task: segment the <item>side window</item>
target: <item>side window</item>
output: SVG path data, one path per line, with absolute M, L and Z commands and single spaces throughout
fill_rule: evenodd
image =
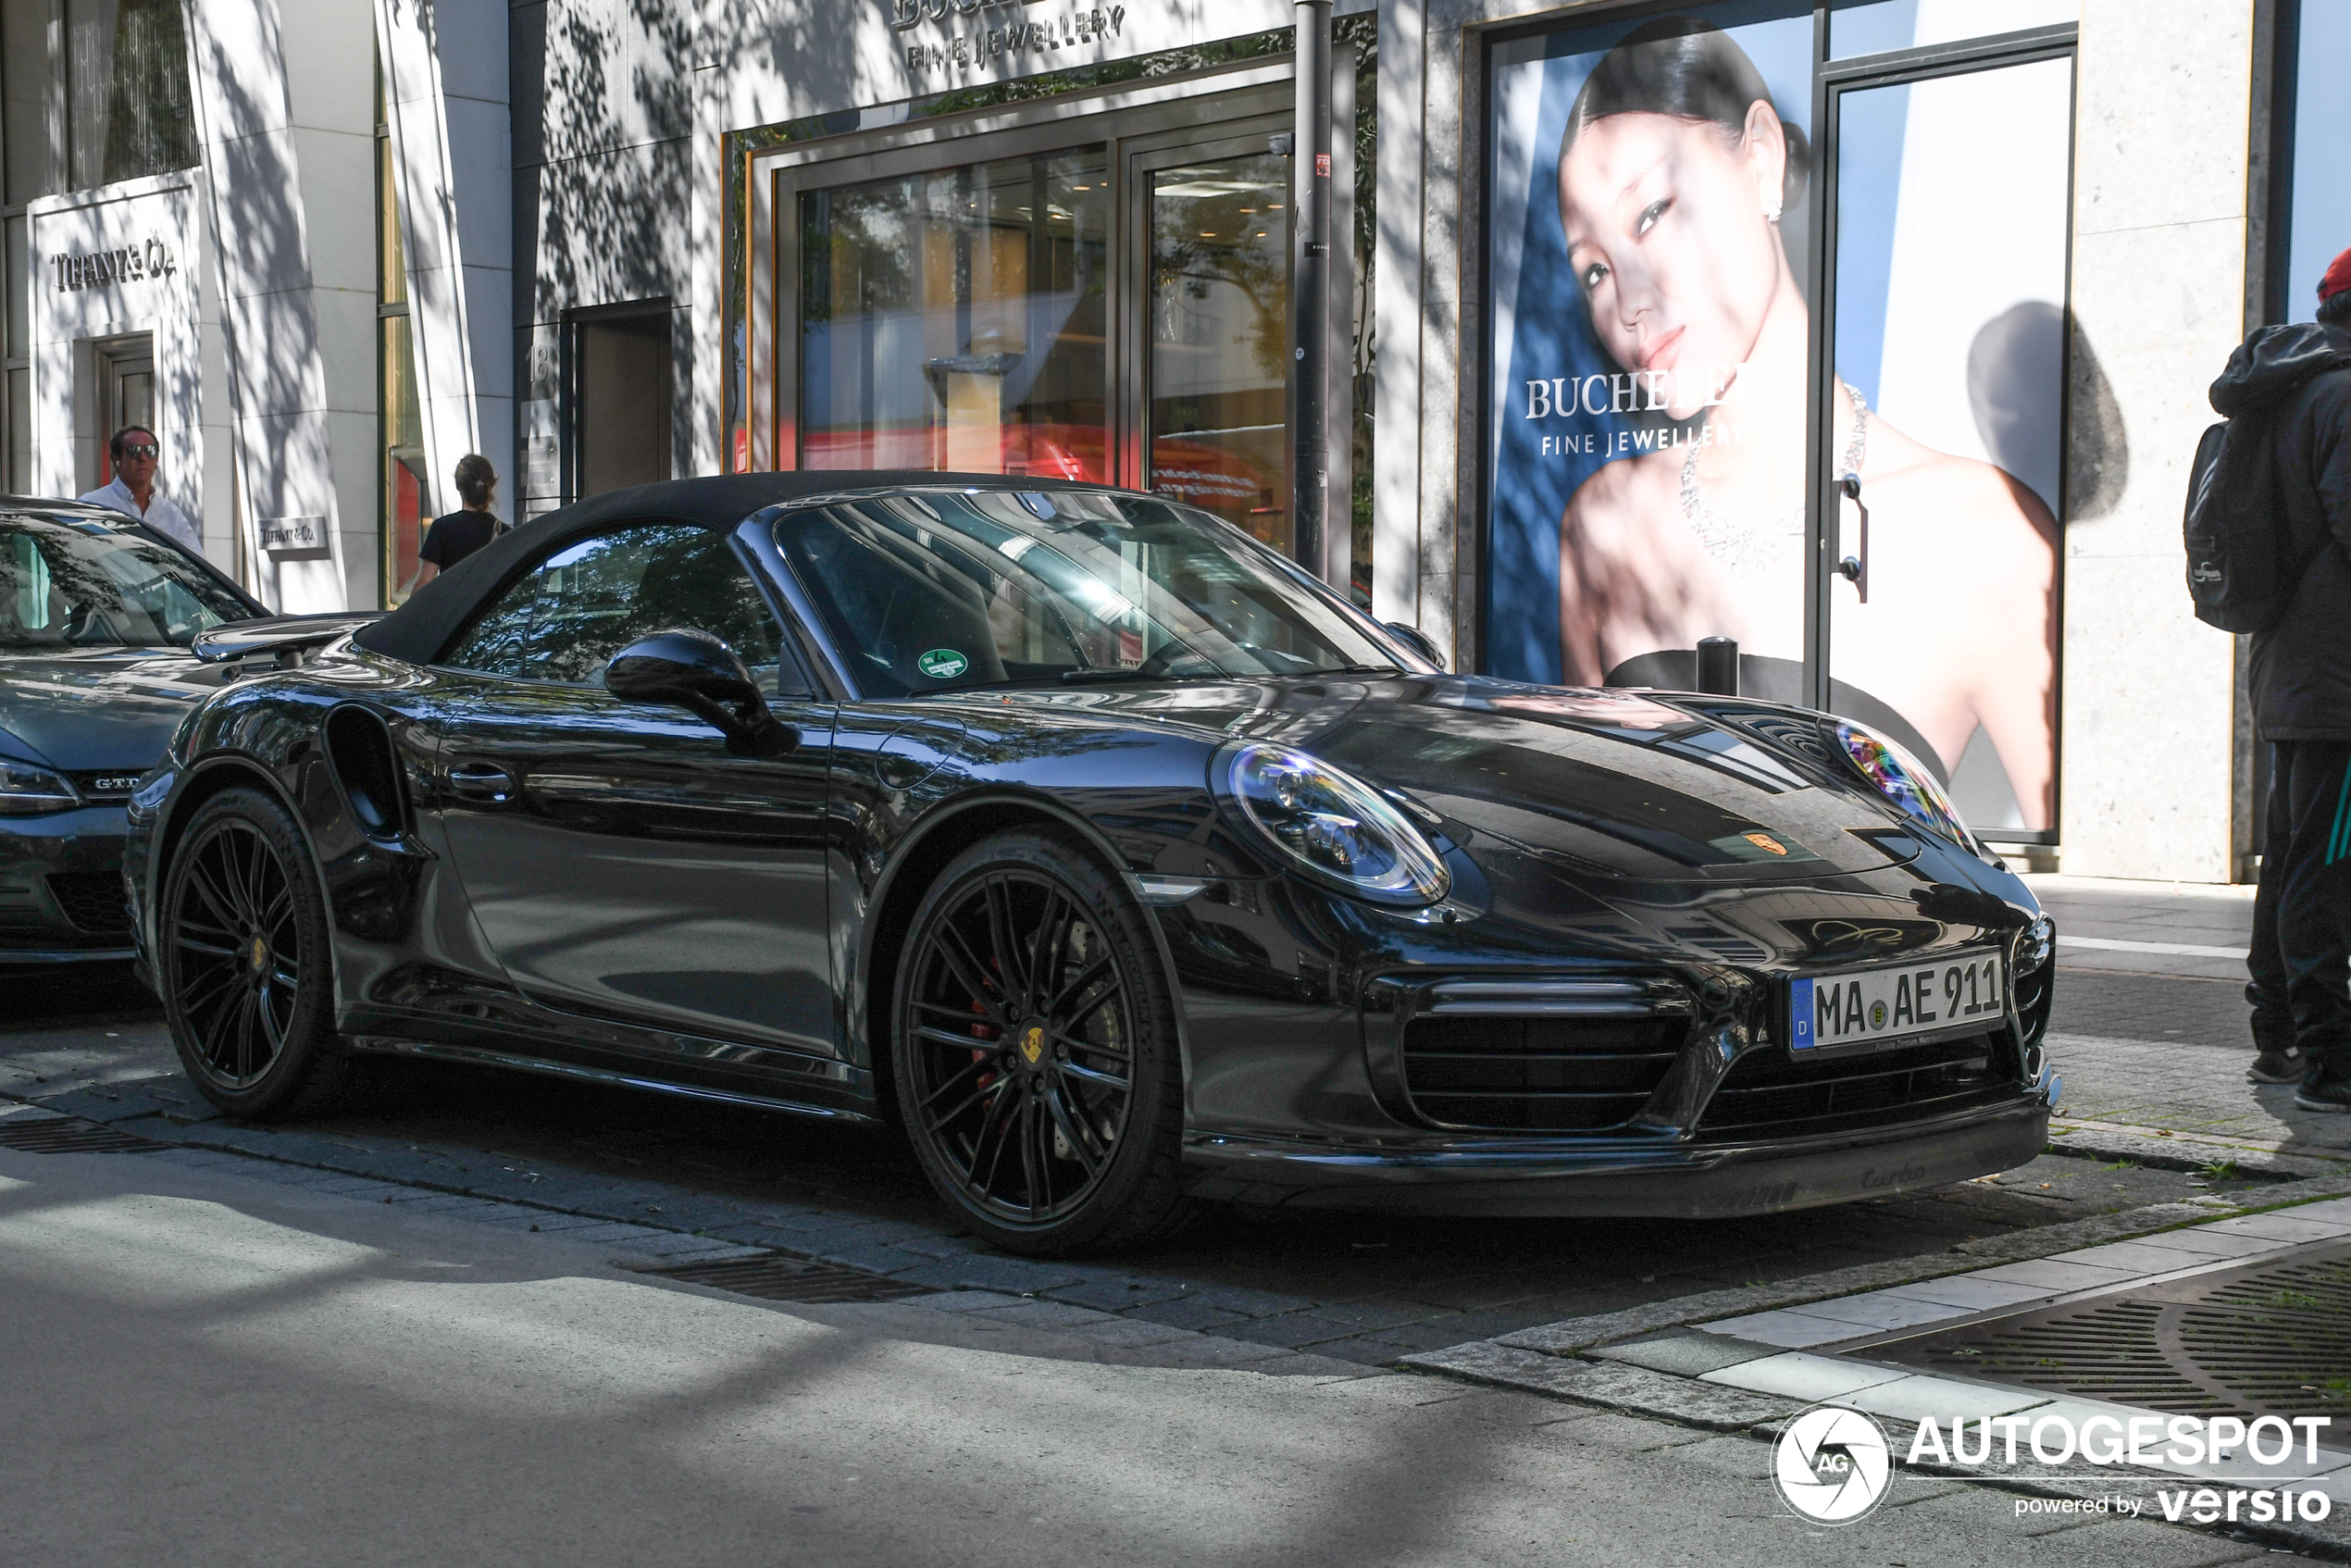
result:
M 720 532 L 684 524 L 638 524 L 574 543 L 549 556 L 492 601 L 440 662 L 450 666 L 496 676 L 581 685 L 597 685 L 609 660 L 631 643 L 658 630 L 692 627 L 726 641 L 771 691 L 776 689 L 781 653 L 781 634 L 754 584 Z

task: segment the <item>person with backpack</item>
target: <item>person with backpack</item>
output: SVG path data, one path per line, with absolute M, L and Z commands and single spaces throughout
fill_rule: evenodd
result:
M 2294 1102 L 2306 1111 L 2351 1113 L 2351 250 L 2345 251 L 2321 278 L 2317 322 L 2258 329 L 2234 352 L 2209 399 L 2227 422 L 2208 432 L 2192 476 L 2187 528 L 2189 585 L 2199 617 L 2225 630 L 2251 633 L 2250 688 L 2258 738 L 2272 746 L 2271 779 L 2248 966 L 2256 1058 L 2246 1076 L 2257 1084 L 2299 1081 Z

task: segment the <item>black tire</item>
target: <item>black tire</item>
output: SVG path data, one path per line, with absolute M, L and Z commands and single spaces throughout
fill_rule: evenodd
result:
M 206 1099 L 228 1116 L 255 1121 L 320 1113 L 343 1100 L 359 1079 L 359 1064 L 334 1050 L 330 924 L 307 846 L 293 818 L 276 799 L 256 789 L 236 787 L 202 803 L 180 841 L 164 882 L 156 923 L 158 989 L 184 1071 Z
M 902 1119 L 927 1176 L 944 1201 L 987 1239 L 1011 1251 L 1054 1256 L 1133 1246 L 1170 1233 L 1188 1213 L 1180 1174 L 1183 1085 L 1174 1003 L 1146 915 L 1122 882 L 1066 835 L 1018 830 L 988 838 L 953 860 L 926 894 L 913 919 L 893 999 L 892 1063 Z

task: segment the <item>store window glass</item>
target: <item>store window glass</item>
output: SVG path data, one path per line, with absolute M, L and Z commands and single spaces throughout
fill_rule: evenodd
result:
M 54 78 L 49 39 L 50 19 L 47 5 L 34 3 L 0 4 L 0 141 L 5 141 L 5 200 L 14 205 L 58 189 L 58 172 L 48 121 L 49 97 Z
M 2351 136 L 2351 94 L 2342 90 L 2346 72 L 2351 70 L 2351 0 L 2304 0 L 2295 10 L 2295 44 L 2285 319 L 2298 323 L 2314 320 L 2318 283 L 2333 256 L 2351 244 L 2351 166 L 2342 153 Z
M 1286 408 L 1289 321 L 1288 158 L 1261 153 L 1156 170 L 1150 176 L 1149 419 L 1146 484 L 1224 517 L 1287 554 L 1293 541 L 1286 480 Z
M 396 174 L 389 134 L 377 137 L 378 168 L 377 173 L 379 243 L 378 247 L 379 305 L 404 305 L 406 301 L 404 250 L 399 224 L 396 195 Z
M 922 172 L 802 194 L 800 466 L 810 468 L 890 468 L 1042 475 L 1108 481 L 1107 266 L 1110 190 L 1104 151 L 1093 148 Z
M 66 7 L 68 144 L 72 187 L 88 188 L 191 167 L 199 161 L 193 115 L 182 0 L 68 0 Z
M 1829 50 L 1831 58 L 1842 59 L 1933 44 L 1950 44 L 2009 32 L 2078 22 L 2081 0 L 1868 0 L 1862 4 L 1830 10 Z
M 425 456 L 416 383 L 410 318 L 405 314 L 379 317 L 379 352 L 382 380 L 380 425 L 383 445 L 380 460 L 383 491 L 381 504 L 385 590 L 388 607 L 402 604 L 415 589 L 425 519 Z

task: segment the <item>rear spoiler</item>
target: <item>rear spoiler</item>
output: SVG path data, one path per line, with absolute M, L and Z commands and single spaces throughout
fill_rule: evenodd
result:
M 331 612 L 309 615 L 267 616 L 221 624 L 195 635 L 189 650 L 203 664 L 221 664 L 252 656 L 292 654 L 347 634 L 379 618 L 382 612 Z

